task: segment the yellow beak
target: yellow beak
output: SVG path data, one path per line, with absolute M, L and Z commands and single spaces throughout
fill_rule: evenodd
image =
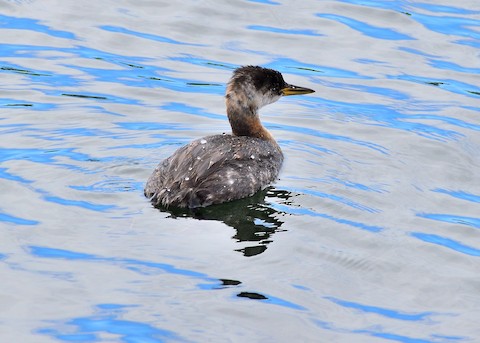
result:
M 315 92 L 314 90 L 308 88 L 291 85 L 287 84 L 285 88 L 281 89 L 281 92 L 283 96 L 296 95 L 307 94 Z

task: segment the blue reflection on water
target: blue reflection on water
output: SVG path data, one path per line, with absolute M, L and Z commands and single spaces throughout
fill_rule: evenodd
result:
M 21 149 L 23 148 L 13 149 L 14 148 L 4 149 L 0 148 L 0 162 L 3 162 L 11 160 L 28 160 L 33 162 L 44 163 L 48 164 L 55 163 L 57 157 L 67 157 L 72 160 L 77 161 L 82 161 L 93 160 L 90 156 L 82 153 L 76 152 L 74 148 L 63 148 L 41 149 L 32 148 L 30 149 Z
M 430 16 L 425 14 L 416 13 L 411 17 L 423 25 L 430 30 L 450 36 L 453 35 L 477 39 L 480 39 L 480 33 L 468 27 L 480 26 L 480 20 L 458 17 L 451 17 L 434 15 Z
M 269 62 L 264 65 L 265 67 L 275 69 L 281 71 L 303 76 L 312 77 L 312 72 L 321 74 L 322 76 L 342 78 L 367 79 L 373 79 L 371 76 L 361 75 L 356 72 L 350 70 L 320 65 L 310 64 L 290 58 L 286 57 L 276 57 Z
M 45 194 L 42 198 L 46 201 L 58 204 L 65 206 L 69 206 L 80 207 L 89 210 L 100 212 L 104 212 L 108 210 L 114 209 L 119 207 L 112 205 L 108 205 L 96 204 L 91 202 L 79 200 L 73 200 Z
M 273 27 L 269 26 L 257 25 L 250 25 L 246 27 L 252 30 L 269 32 L 285 34 L 299 35 L 316 36 L 323 36 L 313 30 L 307 29 L 289 29 Z
M 337 140 L 365 147 L 371 149 L 387 156 L 389 150 L 380 145 L 373 143 L 365 141 L 357 140 L 349 137 L 332 134 L 309 128 L 289 125 L 283 124 L 277 124 L 265 123 L 267 127 L 271 126 L 289 132 L 295 132 L 322 138 Z
M 267 298 L 265 299 L 260 300 L 260 301 L 265 303 L 284 307 L 296 310 L 299 310 L 304 311 L 308 309 L 302 306 L 285 300 L 271 295 L 265 294 L 261 294 Z M 245 299 L 247 298 L 243 298 L 241 299 Z
M 147 39 L 160 42 L 172 44 L 188 45 L 195 46 L 205 46 L 200 44 L 193 44 L 182 42 L 163 36 L 156 35 L 139 32 L 116 26 L 103 25 L 105 26 L 100 26 L 101 29 L 107 31 L 121 33 L 128 35 L 130 35 Z
M 33 57 L 31 58 L 38 57 L 38 52 L 49 52 L 56 53 L 61 52 L 62 54 L 49 56 L 49 61 L 62 60 L 65 58 L 64 54 L 71 54 L 74 56 L 85 58 L 89 60 L 94 59 L 106 61 L 115 65 L 125 68 L 127 67 L 134 68 L 145 62 L 151 61 L 154 59 L 148 57 L 128 56 L 120 55 L 80 45 L 76 45 L 73 47 L 57 47 L 37 45 L 11 44 L 2 44 L 2 48 L 0 50 L 0 57 L 19 57 L 24 58 Z M 156 66 L 156 70 L 166 71 L 167 69 Z M 22 70 L 15 72 L 22 73 Z M 45 72 L 45 74 L 50 74 L 50 72 Z M 1 62 L 5 64 L 9 62 Z
M 45 258 L 57 258 L 71 260 L 82 260 L 96 262 L 103 262 L 112 263 L 116 265 L 121 264 L 124 268 L 145 274 L 151 274 L 151 272 L 160 270 L 172 274 L 176 274 L 216 282 L 218 280 L 209 277 L 205 274 L 190 270 L 177 268 L 172 265 L 126 258 L 107 257 L 103 257 L 91 254 L 82 253 L 59 249 L 36 246 L 30 246 L 29 248 L 32 255 Z
M 9 173 L 7 168 L 0 168 L 0 178 L 3 179 L 17 182 L 25 184 L 31 183 L 33 182 L 32 180 L 28 180 L 19 176 Z
M 475 14 L 480 13 L 480 11 L 474 11 L 457 7 L 422 3 L 411 3 L 397 0 L 393 1 L 350 0 L 338 0 L 343 2 L 365 6 L 390 10 L 394 10 L 403 13 L 408 14 L 411 19 L 418 22 L 430 30 L 443 34 L 447 36 L 454 35 L 473 39 L 455 41 L 455 43 L 469 45 L 476 47 L 480 46 L 478 39 L 480 37 L 480 33 L 470 28 L 471 27 L 480 26 L 480 20 L 472 19 L 459 16 L 440 16 L 439 13 L 460 14 Z M 333 16 L 332 19 L 345 23 L 355 29 L 366 34 L 373 32 L 373 34 L 381 34 L 380 29 L 373 27 L 364 27 L 364 23 L 358 22 L 352 22 L 350 18 L 345 19 L 341 16 Z M 414 11 L 417 8 L 428 10 L 436 14 L 430 15 Z M 366 33 L 362 29 L 367 31 Z
M 450 70 L 455 71 L 457 71 L 470 74 L 480 74 L 480 68 L 470 68 L 461 66 L 457 64 L 451 62 L 433 59 L 430 59 L 430 60 L 429 64 L 433 67 L 440 69 Z
M 209 68 L 225 70 L 225 69 L 229 70 L 233 70 L 239 66 L 237 65 L 226 62 L 217 60 L 213 60 L 198 56 L 190 54 L 182 53 L 177 56 L 168 57 L 168 60 L 172 61 L 176 61 L 189 64 L 196 65 L 205 66 Z
M 439 221 L 455 224 L 467 225 L 476 228 L 480 228 L 480 218 L 469 217 L 456 215 L 446 214 L 423 213 L 417 213 L 416 216 L 424 218 Z
M 90 172 L 83 168 L 73 165 L 57 162 L 57 158 L 67 157 L 74 161 L 96 161 L 94 159 L 85 154 L 76 152 L 74 148 L 54 148 L 50 149 L 0 149 L 0 162 L 15 160 L 24 160 L 37 163 L 54 165 L 63 167 L 72 170 L 77 170 L 84 173 Z M 40 194 L 43 200 L 65 206 L 71 206 L 78 207 L 93 211 L 102 212 L 117 208 L 115 205 L 111 205 L 97 204 L 89 201 L 69 199 L 53 195 L 43 189 L 33 188 L 36 192 Z M 20 225 L 34 225 L 38 223 L 37 221 L 28 220 L 4 214 L 0 218 L 0 220 Z M 0 178 L 20 182 L 25 184 L 33 182 L 8 173 L 6 168 L 0 168 Z M 110 159 L 105 157 L 104 162 Z
M 464 8 L 450 6 L 434 4 L 424 3 L 415 3 L 411 2 L 409 6 L 423 9 L 436 13 L 443 13 L 464 14 L 480 14 L 480 11 L 476 11 Z
M 19 225 L 35 225 L 39 224 L 39 222 L 34 220 L 30 220 L 14 216 L 4 213 L 0 212 L 0 222 L 4 222 Z
M 329 296 L 323 297 L 343 307 L 356 309 L 368 313 L 374 313 L 383 316 L 395 319 L 410 321 L 420 321 L 428 319 L 435 313 L 429 312 L 425 312 L 412 314 L 390 309 L 380 307 L 365 305 L 358 303 L 343 300 Z
M 381 212 L 380 210 L 358 203 L 345 197 L 333 194 L 326 193 L 305 188 L 300 189 L 294 188 L 282 187 L 282 189 L 302 194 L 306 194 L 321 198 L 323 198 L 335 201 L 352 208 L 371 213 L 377 213 Z
M 82 186 L 72 185 L 68 186 L 69 188 L 89 193 L 93 192 L 98 193 L 112 193 L 132 191 L 137 191 L 141 192 L 144 187 L 144 182 L 131 178 L 123 178 L 116 176 L 112 176 L 106 180 L 94 183 L 90 185 L 80 185 Z
M 408 118 L 415 119 L 435 120 L 459 127 L 477 131 L 480 131 L 480 125 L 469 123 L 459 119 L 445 116 L 426 114 L 418 114 L 416 115 L 409 115 Z M 444 130 L 440 130 L 438 132 L 443 132 L 448 134 L 443 134 L 443 136 L 449 137 L 459 136 L 463 136 L 459 133 L 454 131 Z
M 437 120 L 461 127 L 476 130 L 480 129 L 480 125 L 471 124 L 458 119 L 444 116 L 429 114 L 405 114 L 398 111 L 392 106 L 387 106 L 375 104 L 350 103 L 325 99 L 317 97 L 308 101 L 315 104 L 320 104 L 332 112 L 338 112 L 357 120 L 363 118 L 372 121 L 367 125 L 378 126 L 383 126 L 412 132 L 426 138 L 443 141 L 448 140 L 455 140 L 464 135 L 456 131 L 443 129 L 436 126 L 418 122 L 409 122 L 413 119 L 420 119 Z M 364 145 L 379 151 L 385 154 L 389 152 L 386 148 L 376 145 L 372 146 L 373 143 L 363 142 L 357 142 L 356 145 Z M 432 105 L 428 108 L 421 106 L 421 112 L 433 111 L 437 110 L 436 106 Z
M 404 74 L 402 75 L 396 75 L 388 76 L 388 78 L 394 79 L 405 80 L 417 83 L 428 84 L 438 87 L 453 93 L 465 95 L 469 97 L 480 98 L 480 89 L 478 86 L 455 80 L 451 79 L 447 79 L 429 78 L 420 76 Z
M 203 93 L 223 95 L 224 90 L 223 85 L 217 84 L 207 83 L 198 80 L 177 78 L 170 75 L 166 75 L 164 70 L 145 65 L 137 64 L 135 67 L 130 64 L 127 66 L 124 64 L 122 69 L 104 69 L 80 66 L 76 65 L 64 64 L 64 66 L 80 71 L 88 75 L 93 76 L 96 81 L 108 82 L 144 88 L 163 88 L 179 92 L 198 93 Z M 132 98 L 122 98 L 108 94 L 91 94 L 91 96 L 100 96 L 107 100 L 122 103 L 143 105 Z M 85 94 L 83 91 L 81 94 Z
M 191 114 L 198 115 L 205 118 L 218 119 L 223 120 L 227 120 L 226 115 L 221 115 L 208 112 L 201 108 L 188 105 L 188 104 L 172 102 L 161 106 L 161 109 L 169 111 L 177 112 L 181 112 Z
M 166 341 L 177 341 L 188 342 L 176 333 L 172 331 L 159 328 L 147 323 L 143 322 L 121 319 L 129 308 L 136 307 L 131 305 L 111 304 L 98 304 L 95 308 L 95 313 L 89 316 L 73 318 L 49 327 L 35 330 L 37 333 L 50 336 L 62 341 L 71 342 L 92 342 L 103 341 L 101 335 L 107 333 L 111 335 L 115 335 L 115 341 L 130 343 L 136 342 L 155 343 Z
M 318 13 L 317 16 L 323 18 L 330 19 L 344 24 L 357 31 L 374 38 L 390 40 L 413 40 L 414 38 L 391 29 L 383 27 L 377 27 L 358 20 L 343 16 L 332 14 L 326 14 Z
M 404 4 L 405 6 L 405 1 L 403 0 L 391 0 L 387 1 L 369 0 L 337 0 L 340 2 L 348 3 L 358 5 L 371 7 L 378 8 L 387 9 L 391 10 L 402 11 L 403 7 Z
M 435 334 L 430 335 L 430 337 L 426 338 L 422 338 L 414 337 L 398 334 L 391 332 L 387 332 L 384 327 L 378 325 L 371 328 L 365 329 L 349 329 L 336 326 L 333 323 L 316 319 L 312 321 L 320 328 L 326 330 L 340 333 L 345 334 L 351 334 L 364 335 L 386 339 L 391 341 L 395 341 L 405 343 L 422 343 L 445 342 L 464 341 L 469 339 L 467 337 L 457 336 L 450 336 Z
M 459 44 L 469 46 L 476 48 L 480 48 L 480 40 L 478 39 L 472 40 L 468 40 L 462 39 L 460 40 L 456 40 L 453 42 Z
M 275 1 L 269 0 L 247 0 L 250 2 L 265 4 L 270 5 L 280 5 L 280 3 Z
M 107 137 L 110 139 L 120 139 L 120 136 L 116 135 L 111 132 L 94 128 L 87 128 L 79 127 L 77 128 L 65 128 L 57 129 L 53 130 L 54 133 L 62 137 L 70 137 L 68 136 L 75 137 Z
M 158 122 L 116 122 L 114 124 L 121 128 L 126 130 L 141 131 L 164 131 L 173 130 L 177 131 L 182 130 L 189 130 L 189 128 L 184 128 L 177 124 L 173 124 Z
M 202 280 L 202 283 L 197 284 L 197 288 L 205 290 L 212 290 L 221 289 L 220 284 L 222 283 L 218 278 L 214 278 L 202 273 L 191 270 L 178 268 L 170 264 L 146 261 L 135 259 L 116 257 L 104 257 L 92 254 L 77 252 L 61 249 L 52 248 L 37 246 L 29 246 L 30 253 L 34 256 L 45 258 L 87 261 L 109 263 L 145 275 L 149 275 L 157 273 L 158 271 L 165 272 L 169 274 L 179 275 Z M 288 307 L 293 309 L 304 310 L 305 308 L 299 305 L 283 299 L 274 296 L 268 295 L 265 300 L 266 304 Z
M 437 235 L 418 232 L 414 232 L 410 235 L 425 242 L 426 242 L 442 246 L 470 256 L 480 256 L 480 249 L 475 248 L 464 244 L 460 242 L 444 237 Z
M 338 223 L 343 224 L 364 230 L 372 232 L 377 233 L 384 230 L 384 228 L 376 226 L 369 225 L 362 223 L 346 219 L 335 217 L 331 215 L 325 213 L 321 213 L 305 208 L 295 207 L 273 203 L 271 203 L 270 206 L 278 211 L 298 215 L 304 215 L 323 218 L 326 219 L 331 220 Z
M 9 109 L 20 109 L 26 107 L 31 107 L 39 111 L 47 111 L 55 108 L 58 106 L 55 104 L 43 103 L 28 101 L 9 98 L 0 98 L 0 106 L 6 107 Z M 5 126 L 0 125 L 0 128 L 5 127 Z
M 132 98 L 128 98 L 112 95 L 114 94 L 96 93 L 82 91 L 80 92 L 67 92 L 59 90 L 35 89 L 47 95 L 52 96 L 62 96 L 71 97 L 79 100 L 80 101 L 86 101 L 90 102 L 92 101 L 99 102 L 112 103 L 116 103 L 132 105 L 142 105 L 138 100 Z
M 431 190 L 434 192 L 446 194 L 456 198 L 473 202 L 480 203 L 480 195 L 474 195 L 474 194 L 462 191 L 454 191 L 443 189 L 438 188 Z
M 359 333 L 363 333 L 371 335 L 372 337 L 376 337 L 383 338 L 388 340 L 400 342 L 405 343 L 432 343 L 438 340 L 436 339 L 460 340 L 464 341 L 464 337 L 457 336 L 453 337 L 453 336 L 448 337 L 446 336 L 436 335 L 430 338 L 424 339 L 411 337 L 403 335 L 386 332 L 376 332 L 372 330 L 355 330 L 352 332 Z
M 19 74 L 24 76 L 29 79 L 32 84 L 37 85 L 47 85 L 67 87 L 78 87 L 81 83 L 79 80 L 71 76 L 65 74 L 61 74 L 57 72 L 54 73 L 50 71 L 34 69 L 30 67 L 25 67 L 15 64 L 3 61 L 2 60 L 0 70 L 3 72 L 8 73 Z
M 432 55 L 424 52 L 417 49 L 412 48 L 408 47 L 398 47 L 398 50 L 404 51 L 409 53 L 426 57 L 434 58 L 438 58 L 441 56 L 436 55 Z
M 49 35 L 55 37 L 70 39 L 76 39 L 75 35 L 71 32 L 59 30 L 55 30 L 43 24 L 39 24 L 39 20 L 28 18 L 12 17 L 0 14 L 0 22 L 3 28 L 22 30 L 27 30 L 37 32 L 41 32 Z
M 350 83 L 335 82 L 326 80 L 319 80 L 319 84 L 323 85 L 326 87 L 332 88 L 343 89 L 354 90 L 366 93 L 376 94 L 378 95 L 396 100 L 406 100 L 410 99 L 410 96 L 403 92 L 398 91 L 393 89 L 382 87 L 371 86 L 361 85 Z

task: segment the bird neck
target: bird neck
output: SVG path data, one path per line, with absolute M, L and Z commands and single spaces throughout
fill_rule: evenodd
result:
M 252 106 L 245 106 L 241 105 L 237 102 L 234 104 L 227 102 L 227 114 L 232 129 L 233 135 L 240 136 L 249 136 L 258 138 L 276 143 L 273 137 L 267 129 L 262 124 L 259 118 L 258 109 Z
M 278 146 L 273 137 L 264 127 L 261 122 L 258 113 L 258 109 L 262 106 L 259 102 L 256 96 L 256 90 L 251 87 L 246 86 L 231 81 L 227 87 L 225 100 L 226 100 L 227 115 L 232 129 L 233 135 L 240 136 L 247 136 L 254 137 L 273 142 L 274 144 Z

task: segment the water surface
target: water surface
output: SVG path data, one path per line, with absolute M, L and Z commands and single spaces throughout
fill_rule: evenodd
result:
M 480 100 L 479 75 L 480 7 L 477 1 L 309 1 L 159 2 L 117 1 L 88 2 L 3 1 L 0 14 L 0 135 L 0 257 L 1 341 L 46 342 L 473 342 L 480 339 L 479 261 L 480 253 Z M 281 70 L 287 82 L 315 89 L 315 94 L 286 98 L 261 110 L 262 120 L 280 144 L 286 157 L 279 181 L 254 197 L 207 209 L 196 215 L 158 211 L 143 196 L 143 185 L 157 163 L 183 144 L 200 137 L 229 131 L 223 100 L 225 85 L 234 68 L 248 63 Z

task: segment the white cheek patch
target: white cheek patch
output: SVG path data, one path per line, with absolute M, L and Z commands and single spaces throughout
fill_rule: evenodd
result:
M 282 96 L 275 94 L 271 93 L 273 92 L 268 92 L 267 94 L 263 94 L 252 87 L 248 87 L 245 91 L 246 91 L 247 96 L 251 99 L 257 108 L 260 108 L 266 105 L 276 102 Z

